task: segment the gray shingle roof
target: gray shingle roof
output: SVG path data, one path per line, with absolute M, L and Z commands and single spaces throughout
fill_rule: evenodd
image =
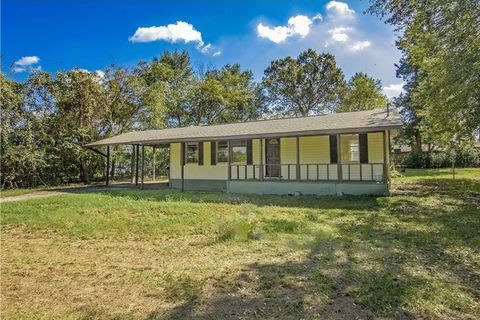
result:
M 390 112 L 389 117 L 385 110 L 370 110 L 365 111 L 338 113 L 318 116 L 262 120 L 246 122 L 204 126 L 196 126 L 144 131 L 134 131 L 90 143 L 84 146 L 89 147 L 111 145 L 134 144 L 146 145 L 184 141 L 216 140 L 242 138 L 271 137 L 303 135 L 362 132 L 390 129 L 397 129 L 402 126 L 402 122 L 397 112 Z

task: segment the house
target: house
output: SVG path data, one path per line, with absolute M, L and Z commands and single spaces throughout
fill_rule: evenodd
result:
M 332 195 L 387 194 L 389 184 L 390 135 L 402 127 L 402 123 L 398 114 L 381 110 L 371 110 L 304 117 L 263 120 L 205 126 L 197 126 L 130 132 L 85 145 L 92 149 L 107 146 L 107 168 L 109 159 L 109 148 L 113 145 L 133 145 L 144 154 L 144 148 L 154 146 L 168 146 L 170 151 L 170 168 L 169 187 L 180 190 L 223 191 L 234 193 L 280 194 L 311 194 Z M 143 187 L 143 164 L 142 167 L 142 183 Z M 139 160 L 137 151 L 137 164 Z

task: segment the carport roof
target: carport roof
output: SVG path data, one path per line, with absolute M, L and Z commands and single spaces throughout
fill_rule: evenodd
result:
M 196 141 L 277 137 L 342 133 L 368 132 L 392 129 L 398 129 L 403 125 L 398 113 L 392 111 L 388 114 L 385 110 L 375 110 L 338 113 L 316 116 L 260 120 L 245 122 L 203 126 L 195 126 L 143 131 L 134 131 L 90 143 L 84 146 L 89 147 L 116 145 L 128 145 L 132 144 L 151 145 L 174 142 Z

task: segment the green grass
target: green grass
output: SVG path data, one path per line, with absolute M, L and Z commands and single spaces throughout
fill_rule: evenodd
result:
M 231 318 L 306 318 L 410 318 L 475 319 L 480 317 L 480 169 L 461 169 L 453 182 L 448 170 L 409 170 L 394 180 L 392 197 L 343 197 L 230 195 L 218 193 L 182 193 L 165 190 L 124 190 L 63 196 L 2 204 L 1 305 L 2 318 L 140 319 Z

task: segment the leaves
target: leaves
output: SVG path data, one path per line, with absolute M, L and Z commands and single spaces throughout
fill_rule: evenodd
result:
M 480 49 L 480 2 L 475 0 L 457 1 L 443 1 L 439 0 L 429 1 L 383 0 L 372 0 L 369 11 L 383 17 L 398 30 L 402 31 L 396 45 L 402 52 L 403 56 L 397 71 L 407 83 L 404 107 L 411 110 L 409 114 L 414 116 L 413 120 L 418 129 L 439 141 L 450 142 L 454 136 L 470 137 L 475 130 L 480 130 Z
M 345 82 L 343 72 L 337 66 L 333 55 L 324 53 L 318 55 L 314 50 L 308 49 L 300 54 L 296 59 L 289 57 L 273 61 L 265 71 L 262 83 L 266 93 L 266 97 L 274 112 L 282 115 L 297 116 L 305 116 L 330 112 L 334 111 L 339 105 L 345 90 Z
M 368 110 L 379 108 L 386 108 L 388 101 L 386 97 L 382 92 L 382 87 L 380 81 L 374 79 L 363 73 L 356 73 L 350 80 L 347 87 L 347 91 L 343 99 L 342 103 L 337 112 L 357 111 Z

